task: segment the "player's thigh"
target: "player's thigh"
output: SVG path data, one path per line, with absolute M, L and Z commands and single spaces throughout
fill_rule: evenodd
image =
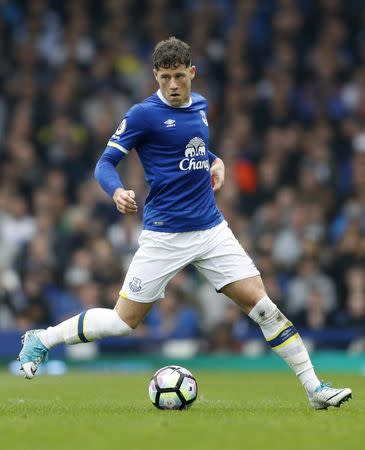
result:
M 126 298 L 135 302 L 146 303 L 150 303 L 155 301 L 164 297 L 165 287 L 172 277 L 180 270 L 188 264 L 188 260 L 186 254 L 171 247 L 171 243 L 164 242 L 163 233 L 156 234 L 147 231 L 142 233 L 140 240 L 140 246 L 135 254 L 127 272 L 122 288 L 119 294 L 121 298 Z
M 235 237 L 229 227 L 225 226 L 220 228 L 215 235 L 209 237 L 212 244 L 208 250 L 202 253 L 198 259 L 193 262 L 199 271 L 211 282 L 218 292 L 222 292 L 231 298 L 236 302 L 240 302 L 240 306 L 247 310 L 244 304 L 252 305 L 252 299 L 262 294 L 261 284 L 262 284 L 259 272 L 250 256 L 246 252 Z M 227 286 L 231 286 L 230 290 Z
M 115 308 L 120 318 L 132 328 L 134 329 L 141 323 L 152 307 L 154 303 L 143 303 L 134 301 L 127 298 L 119 297 Z

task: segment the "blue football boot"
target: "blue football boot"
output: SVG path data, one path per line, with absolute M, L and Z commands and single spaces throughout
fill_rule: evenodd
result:
M 40 340 L 37 334 L 43 330 L 37 329 L 39 330 L 31 330 L 26 332 L 22 337 L 22 342 L 23 346 L 18 358 L 21 364 L 21 369 L 25 373 L 25 378 L 29 379 L 33 378 L 40 364 L 44 361 L 48 361 L 48 350 Z

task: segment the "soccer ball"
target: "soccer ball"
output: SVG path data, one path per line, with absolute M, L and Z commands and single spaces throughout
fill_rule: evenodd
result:
M 197 383 L 191 372 L 184 368 L 179 366 L 167 366 L 158 370 L 151 379 L 149 386 L 149 397 L 156 408 L 167 410 L 180 410 L 189 408 L 196 399 L 197 397 Z

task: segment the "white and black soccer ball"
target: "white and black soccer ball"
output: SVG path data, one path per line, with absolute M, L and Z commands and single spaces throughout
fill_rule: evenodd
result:
M 180 410 L 189 408 L 196 399 L 198 390 L 196 380 L 190 371 L 180 366 L 167 366 L 158 370 L 151 379 L 149 386 L 149 397 L 156 408 L 167 410 Z

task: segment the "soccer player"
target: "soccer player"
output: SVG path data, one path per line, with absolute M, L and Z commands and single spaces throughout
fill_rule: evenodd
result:
M 132 149 L 136 150 L 142 164 L 150 191 L 145 203 L 143 218 L 143 229 L 139 241 L 140 246 L 133 258 L 114 309 L 96 308 L 88 310 L 46 330 L 31 330 L 25 333 L 19 359 L 26 378 L 31 379 L 51 348 L 61 343 L 73 344 L 92 341 L 107 336 L 127 336 L 139 325 L 156 301 L 163 298 L 166 285 L 177 272 L 192 263 L 212 284 L 216 289 L 232 299 L 247 315 L 259 325 L 267 342 L 278 355 L 283 358 L 302 383 L 312 406 L 317 409 L 325 409 L 330 406 L 339 406 L 353 395 L 349 388 L 334 389 L 318 380 L 306 349 L 295 327 L 280 311 L 267 294 L 256 266 L 234 236 L 216 205 L 214 194 L 224 183 L 224 162 L 209 150 L 209 128 L 207 118 L 207 102 L 204 97 L 190 90 L 197 68 L 192 64 L 190 47 L 183 41 L 172 37 L 156 45 L 153 55 L 153 72 L 160 89 L 156 93 L 130 109 L 111 138 L 95 169 L 95 175 L 101 186 L 113 199 L 118 210 L 123 214 L 135 214 L 138 210 L 134 192 L 123 186 L 115 167 Z

